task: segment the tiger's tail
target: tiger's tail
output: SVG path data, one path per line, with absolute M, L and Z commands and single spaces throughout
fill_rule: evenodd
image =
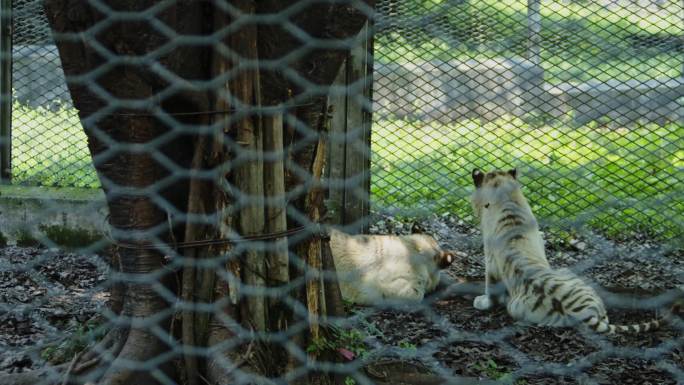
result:
M 597 332 L 607 334 L 625 333 L 634 334 L 652 331 L 672 322 L 674 315 L 682 311 L 684 300 L 677 300 L 670 308 L 661 315 L 648 321 L 629 325 L 612 324 L 603 320 L 592 324 L 592 319 L 586 320 L 585 324 Z M 677 289 L 683 291 L 682 286 Z
M 602 321 L 595 325 L 594 330 L 600 333 L 609 334 L 624 333 L 635 334 L 653 331 L 658 329 L 669 322 L 668 317 L 661 317 L 644 322 L 628 325 L 612 324 Z

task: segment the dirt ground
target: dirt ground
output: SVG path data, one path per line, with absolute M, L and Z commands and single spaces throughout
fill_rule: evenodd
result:
M 66 362 L 71 357 L 59 357 L 60 354 L 72 355 L 85 346 L 95 335 L 95 330 L 89 330 L 87 325 L 92 324 L 104 308 L 108 297 L 103 285 L 106 281 L 107 266 L 97 256 L 85 256 L 31 247 L 10 247 L 0 248 L 0 371 L 15 373 L 40 367 L 48 360 L 54 362 Z
M 389 346 L 395 347 L 391 354 L 412 358 L 438 373 L 492 379 L 519 384 L 684 384 L 684 322 L 677 321 L 656 331 L 638 335 L 602 336 L 575 328 L 532 327 L 516 325 L 503 307 L 484 312 L 472 307 L 473 295 L 455 296 L 437 292 L 426 300 L 425 306 L 413 312 L 356 308 L 360 320 L 371 332 L 371 339 L 378 349 Z M 617 294 L 602 292 L 609 307 L 609 319 L 616 324 L 638 323 L 657 316 L 657 309 L 640 308 L 656 302 L 647 300 L 684 283 L 684 253 L 643 239 L 614 242 L 593 234 L 584 239 L 557 239 L 547 233 L 545 237 L 550 263 L 555 267 L 567 267 L 580 274 L 597 287 L 609 288 Z M 460 258 L 445 272 L 449 277 L 481 282 L 484 278 L 484 263 L 479 230 L 451 217 L 434 217 L 418 223 L 425 231 L 437 237 L 443 247 L 458 251 Z M 371 233 L 409 233 L 411 225 L 387 217 L 371 225 Z M 640 302 L 632 298 L 647 298 Z
M 519 384 L 684 384 L 684 322 L 679 322 L 656 331 L 638 335 L 601 336 L 574 328 L 527 327 L 515 324 L 502 307 L 485 312 L 472 308 L 472 295 L 450 294 L 448 290 L 432 294 L 421 306 L 401 310 L 356 307 L 351 311 L 355 327 L 363 332 L 366 360 L 394 358 L 416 363 L 444 377 L 455 375 Z M 64 362 L 98 334 L 88 326 L 102 313 L 107 301 L 105 290 L 107 267 L 97 256 L 86 256 L 35 248 L 0 247 L 0 371 L 19 372 L 44 366 L 46 361 Z M 634 323 L 655 317 L 657 300 L 623 300 L 640 296 L 653 297 L 684 282 L 684 253 L 644 239 L 615 242 L 595 236 L 560 241 L 552 235 L 545 235 L 552 266 L 572 268 L 597 286 L 620 292 L 615 298 L 607 298 L 610 320 L 615 323 Z M 484 271 L 479 231 L 455 218 L 440 216 L 419 222 L 425 231 L 436 236 L 444 247 L 458 251 L 459 258 L 444 274 L 447 278 L 481 282 Z M 373 233 L 408 233 L 411 225 L 385 216 L 370 226 Z

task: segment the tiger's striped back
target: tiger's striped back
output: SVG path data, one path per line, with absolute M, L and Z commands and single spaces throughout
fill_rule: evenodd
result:
M 507 306 L 508 311 L 514 318 L 544 326 L 554 326 L 558 327 L 571 326 L 580 323 L 597 332 L 611 334 L 618 332 L 637 333 L 657 329 L 666 319 L 655 319 L 632 325 L 616 325 L 609 322 L 603 301 L 593 288 L 569 270 L 560 270 L 529 268 L 524 270 L 523 274 L 512 279 L 514 281 Z
M 510 315 L 519 320 L 545 326 L 567 326 L 582 324 L 600 333 L 633 332 L 644 332 L 659 328 L 666 319 L 656 319 L 633 325 L 614 325 L 609 322 L 604 303 L 593 288 L 568 269 L 552 269 L 548 263 L 538 225 L 529 205 L 522 193 L 516 171 L 495 171 L 485 174 L 475 170 L 472 175 L 476 188 L 471 201 L 475 213 L 480 218 L 484 247 L 487 279 L 491 282 L 502 281 L 507 293 L 507 309 Z

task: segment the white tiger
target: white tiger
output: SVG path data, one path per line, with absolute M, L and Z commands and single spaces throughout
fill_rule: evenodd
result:
M 353 303 L 369 305 L 376 304 L 384 300 L 421 301 L 426 293 L 433 291 L 439 283 L 441 269 L 448 267 L 453 261 L 454 253 L 447 251 L 443 251 L 434 238 L 425 234 L 415 234 L 399 236 L 389 235 L 350 235 L 335 229 L 330 229 L 330 245 L 343 299 Z
M 527 201 L 523 195 L 518 182 L 516 170 L 490 172 L 486 174 L 476 169 L 471 173 L 476 189 L 472 196 L 471 202 L 475 213 L 480 219 L 484 245 L 485 263 L 485 294 L 474 298 L 473 307 L 482 310 L 490 308 L 497 297 L 490 291 L 499 281 L 505 289 L 504 298 L 498 299 L 506 302 L 508 313 L 514 318 L 521 321 L 546 326 L 565 326 L 583 324 L 600 333 L 631 332 L 641 332 L 658 328 L 665 319 L 656 319 L 636 325 L 614 325 L 609 322 L 603 301 L 591 286 L 567 269 L 552 269 L 546 258 L 543 243 L 536 220 Z

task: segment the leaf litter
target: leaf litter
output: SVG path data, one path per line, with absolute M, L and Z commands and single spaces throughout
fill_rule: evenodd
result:
M 519 384 L 673 384 L 684 381 L 684 347 L 682 325 L 664 327 L 652 333 L 636 335 L 600 336 L 573 328 L 553 328 L 517 325 L 501 307 L 484 312 L 472 308 L 472 296 L 442 296 L 438 294 L 425 300 L 425 305 L 410 309 L 352 307 L 357 328 L 363 332 L 368 350 L 367 359 L 396 357 L 421 364 L 443 375 L 459 375 Z M 108 270 L 100 257 L 79 255 L 56 250 L 11 246 L 0 249 L 0 371 L 15 372 L 38 368 L 46 364 L 45 348 L 61 346 L 84 324 L 97 317 L 107 304 L 108 296 L 105 287 Z M 613 241 L 592 233 L 567 239 L 544 233 L 551 266 L 571 268 L 594 285 L 656 294 L 684 283 L 684 252 L 646 239 Z M 425 232 L 434 235 L 444 248 L 456 251 L 458 258 L 443 275 L 452 281 L 483 281 L 484 267 L 480 231 L 459 218 L 444 215 L 431 217 L 418 221 Z M 410 234 L 413 222 L 383 215 L 369 227 L 372 234 Z M 609 315 L 613 323 L 640 322 L 655 315 L 654 310 L 609 308 Z

